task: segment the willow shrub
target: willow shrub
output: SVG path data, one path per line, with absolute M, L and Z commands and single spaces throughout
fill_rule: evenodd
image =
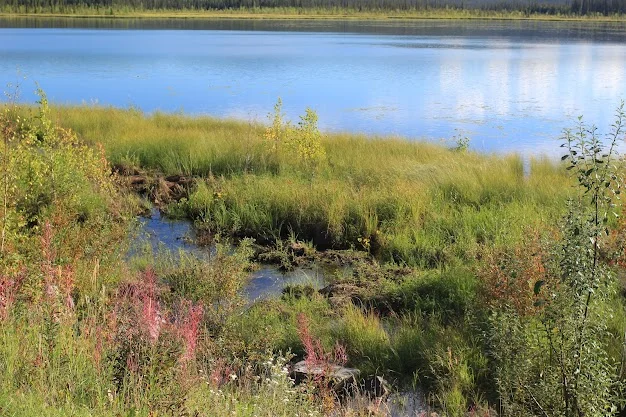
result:
M 489 320 L 488 341 L 495 366 L 494 373 L 503 416 L 543 415 L 548 416 L 615 415 L 624 404 L 619 367 L 624 358 L 611 357 L 609 326 L 611 317 L 610 305 L 616 286 L 615 272 L 600 253 L 608 231 L 608 224 L 620 192 L 621 181 L 618 177 L 616 146 L 624 131 L 625 116 L 622 105 L 618 110 L 615 122 L 606 142 L 599 136 L 595 127 L 588 127 L 580 120 L 576 131 L 566 131 L 564 147 L 568 150 L 563 157 L 578 183 L 579 194 L 568 201 L 567 211 L 559 230 L 555 231 L 547 242 L 542 242 L 539 236 L 528 241 L 525 248 L 494 257 L 486 274 L 493 312 Z

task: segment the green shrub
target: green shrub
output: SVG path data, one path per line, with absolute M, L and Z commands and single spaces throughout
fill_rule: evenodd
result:
M 588 128 L 580 121 L 575 132 L 565 131 L 567 153 L 563 158 L 579 183 L 579 194 L 567 204 L 568 211 L 562 222 L 559 237 L 544 249 L 545 256 L 521 251 L 498 267 L 492 267 L 487 275 L 503 285 L 506 290 L 493 292 L 499 296 L 491 303 L 494 309 L 488 323 L 489 344 L 495 367 L 495 377 L 503 415 L 532 415 L 541 414 L 554 416 L 615 415 L 623 402 L 619 365 L 624 357 L 617 362 L 610 357 L 607 309 L 616 286 L 614 270 L 601 257 L 600 248 L 607 232 L 608 216 L 614 209 L 614 200 L 621 186 L 617 176 L 615 145 L 622 132 L 626 118 L 622 104 L 617 113 L 617 120 L 609 137 L 607 149 L 593 126 Z

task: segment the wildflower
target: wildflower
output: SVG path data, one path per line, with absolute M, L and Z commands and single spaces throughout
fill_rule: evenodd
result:
M 184 362 L 188 361 L 194 358 L 197 345 L 197 340 L 200 324 L 203 314 L 203 308 L 201 304 L 194 306 L 193 304 L 189 304 L 187 308 L 187 314 L 180 329 L 180 333 L 185 346 L 185 350 L 181 359 Z
M 148 269 L 144 274 L 144 279 L 145 291 L 138 296 L 142 305 L 141 312 L 141 321 L 147 331 L 150 341 L 155 342 L 159 337 L 163 319 L 159 310 L 159 303 L 156 297 L 156 276 L 152 270 Z
M 25 273 L 19 273 L 16 277 L 0 276 L 0 321 L 7 318 L 11 307 L 14 303 L 17 296 L 18 291 L 21 286 L 22 282 L 25 278 Z
M 110 403 L 113 403 L 114 399 L 114 396 L 111 390 L 109 388 L 107 391 L 107 397 Z
M 152 342 L 155 342 L 158 338 L 160 333 L 161 321 L 160 313 L 158 310 L 158 301 L 148 298 L 143 302 L 142 317 L 145 326 L 148 332 L 149 337 Z

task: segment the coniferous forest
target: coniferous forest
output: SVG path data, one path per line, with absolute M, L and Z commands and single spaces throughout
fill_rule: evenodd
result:
M 0 10 L 7 12 L 34 13 L 73 13 L 76 8 L 117 11 L 204 10 L 298 8 L 307 9 L 333 9 L 363 11 L 417 11 L 445 9 L 514 12 L 521 12 L 531 14 L 549 14 L 582 15 L 599 14 L 608 15 L 626 12 L 626 0 L 515 0 L 511 1 L 495 0 L 0 0 Z

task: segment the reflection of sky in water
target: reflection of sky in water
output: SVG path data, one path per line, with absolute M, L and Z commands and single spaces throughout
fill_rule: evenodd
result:
M 140 253 L 149 245 L 149 249 L 155 253 L 162 249 L 169 251 L 176 255 L 180 250 L 202 257 L 206 255 L 205 251 L 194 244 L 195 234 L 191 222 L 171 220 L 163 217 L 158 209 L 152 209 L 149 217 L 139 217 L 140 226 L 136 238 L 133 242 L 130 255 L 134 255 Z
M 528 23 L 535 30 L 523 32 L 487 31 L 487 25 L 464 27 L 460 36 L 452 23 L 447 37 L 444 27 L 422 29 L 411 22 L 411 34 L 307 32 L 176 30 L 0 29 L 0 84 L 16 81 L 16 69 L 41 84 L 53 102 L 90 103 L 137 106 L 145 110 L 180 111 L 263 120 L 279 95 L 289 117 L 296 119 L 308 105 L 318 111 L 323 129 L 448 139 L 459 132 L 471 138 L 473 148 L 489 151 L 555 152 L 555 138 L 581 114 L 602 128 L 608 127 L 620 99 L 626 97 L 626 49 L 622 33 L 604 35 L 599 41 L 591 28 L 547 31 Z M 23 100 L 34 100 L 31 83 L 23 84 Z
M 244 290 L 249 300 L 258 300 L 282 294 L 283 288 L 288 285 L 309 285 L 318 290 L 326 285 L 326 281 L 325 276 L 322 270 L 318 268 L 300 268 L 284 273 L 279 272 L 275 267 L 265 265 L 260 267 L 260 269 L 254 272 L 251 280 Z

